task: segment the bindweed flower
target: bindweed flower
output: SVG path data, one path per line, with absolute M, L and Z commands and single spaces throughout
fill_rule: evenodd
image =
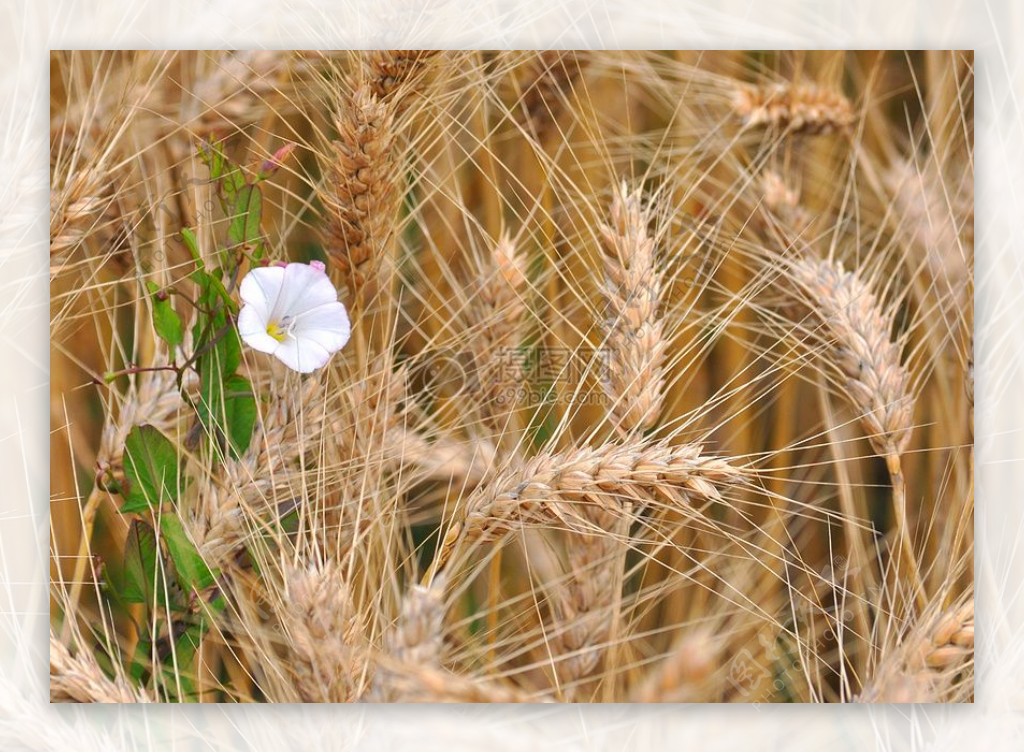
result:
M 252 269 L 241 282 L 240 295 L 243 305 L 238 317 L 238 331 L 245 343 L 256 350 L 273 355 L 290 368 L 301 373 L 308 373 L 326 365 L 330 358 L 348 342 L 350 335 L 350 323 L 346 309 L 337 297 L 337 292 L 327 276 L 323 263 L 315 261 L 309 264 L 291 263 Z

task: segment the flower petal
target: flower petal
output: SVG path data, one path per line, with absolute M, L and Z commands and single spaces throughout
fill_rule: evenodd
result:
M 308 373 L 324 366 L 330 360 L 331 354 L 322 346 L 318 342 L 303 338 L 288 337 L 275 351 L 274 356 L 291 369 L 303 373 Z
M 267 332 L 267 321 L 261 316 L 256 303 L 244 305 L 238 315 L 237 323 L 239 335 L 248 346 L 263 353 L 273 353 L 282 344 Z
M 312 339 L 320 344 L 332 354 L 342 348 L 349 341 L 351 330 L 350 322 L 345 307 L 341 302 L 336 301 L 309 310 L 297 316 L 293 332 L 296 337 Z
M 252 268 L 242 280 L 239 290 L 240 298 L 244 304 L 254 306 L 265 326 L 279 297 L 285 277 L 285 269 L 277 266 Z
M 301 263 L 290 263 L 283 271 L 284 276 L 280 294 L 270 312 L 272 317 L 294 316 L 316 307 L 338 301 L 337 292 L 324 271 Z

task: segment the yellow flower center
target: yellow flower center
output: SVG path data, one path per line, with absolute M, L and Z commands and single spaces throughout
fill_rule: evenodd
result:
M 268 334 L 279 342 L 283 342 L 286 338 L 287 334 L 287 330 L 283 328 L 276 322 L 270 322 L 267 326 L 266 330 Z

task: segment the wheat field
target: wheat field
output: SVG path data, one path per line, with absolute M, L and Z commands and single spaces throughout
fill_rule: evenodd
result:
M 80 702 L 949 702 L 973 701 L 973 57 L 970 52 L 363 51 L 359 52 L 51 52 L 51 578 L 50 699 Z M 249 270 L 281 262 L 324 263 L 351 320 L 351 339 L 323 368 L 301 375 L 239 339 L 239 282 Z

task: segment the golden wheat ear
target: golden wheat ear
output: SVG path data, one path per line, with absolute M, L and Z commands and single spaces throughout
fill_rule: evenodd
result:
M 872 448 L 886 463 L 893 489 L 893 506 L 899 540 L 898 556 L 907 568 L 915 601 L 920 609 L 926 603 L 926 596 L 907 512 L 906 480 L 903 471 L 902 456 L 911 438 L 914 402 L 910 372 L 902 362 L 900 346 L 892 337 L 894 310 L 884 306 L 865 282 L 854 272 L 844 270 L 841 263 L 800 257 L 789 266 L 790 274 L 808 296 L 812 314 L 821 325 L 829 359 L 845 376 L 845 391 L 860 420 Z
M 855 117 L 851 102 L 841 93 L 810 84 L 781 83 L 772 85 L 738 85 L 733 91 L 732 106 L 735 113 L 747 127 L 765 126 L 790 133 L 825 133 L 850 127 Z
M 324 243 L 326 252 L 345 283 L 356 296 L 363 296 L 363 288 L 370 283 L 370 295 L 380 286 L 376 278 L 377 269 L 393 237 L 401 195 L 398 179 L 398 162 L 395 151 L 394 111 L 366 85 L 361 85 L 341 102 L 335 123 L 339 136 L 333 143 L 333 160 L 325 166 L 325 181 L 320 193 L 327 215 Z
M 610 413 L 617 429 L 624 434 L 642 431 L 653 426 L 662 412 L 664 382 L 663 367 L 667 345 L 663 321 L 659 313 L 662 283 L 656 264 L 654 239 L 648 232 L 652 211 L 642 205 L 639 191 L 630 192 L 624 182 L 617 189 L 610 208 L 610 223 L 601 226 L 605 279 L 604 292 L 607 314 L 603 324 L 606 351 L 603 388 L 610 401 Z
M 923 617 L 900 646 L 890 649 L 881 659 L 857 700 L 872 703 L 919 703 L 952 702 L 969 697 L 973 689 L 974 643 L 974 602 L 972 594 L 946 609 Z

